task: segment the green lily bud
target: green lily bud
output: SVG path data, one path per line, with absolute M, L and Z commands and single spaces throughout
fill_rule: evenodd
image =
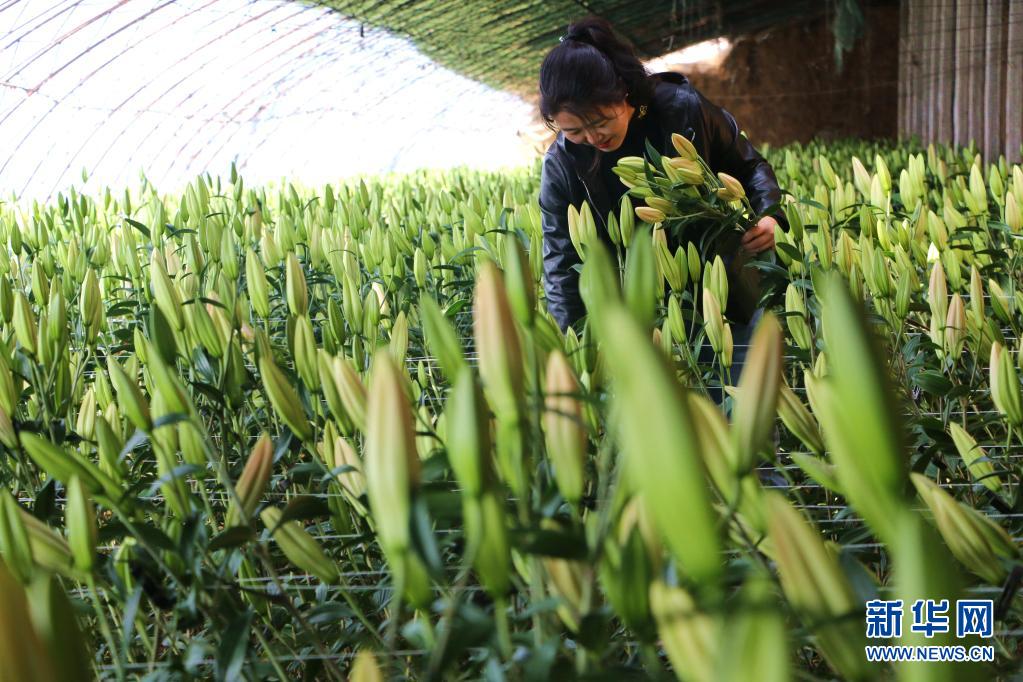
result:
M 0 565 L 1 570 L 5 564 L 20 582 L 25 583 L 29 582 L 34 572 L 33 558 L 30 540 L 17 503 L 11 495 L 5 491 L 0 493 L 0 554 L 4 558 Z
M 312 428 L 298 395 L 294 388 L 272 358 L 267 356 L 260 356 L 258 364 L 265 392 L 276 413 L 300 440 L 305 441 L 312 437 Z
M 965 429 L 956 422 L 950 422 L 949 431 L 958 452 L 969 470 L 972 477 L 993 492 L 998 493 L 1001 489 L 1001 481 L 985 451 Z
M 457 378 L 465 365 L 464 352 L 460 341 L 451 324 L 443 313 L 435 300 L 428 296 L 422 296 L 420 300 L 420 311 L 424 334 L 426 343 L 430 351 L 437 359 L 439 365 L 447 378 L 452 381 Z
M 85 329 L 87 339 L 90 343 L 94 342 L 96 337 L 102 326 L 104 314 L 102 300 L 96 271 L 89 267 L 85 276 L 80 297 L 80 312 Z
M 632 203 L 627 195 L 623 195 L 620 203 L 619 214 L 619 228 L 621 235 L 621 242 L 624 247 L 630 247 L 635 228 L 635 216 Z
M 0 660 L 4 661 L 4 679 L 12 682 L 26 680 L 58 680 L 56 666 L 56 653 L 47 650 L 32 623 L 29 601 L 25 592 L 2 562 L 0 562 Z M 88 676 L 86 670 L 77 675 L 72 679 Z
M 782 381 L 779 391 L 778 413 L 787 429 L 805 445 L 818 455 L 824 455 L 825 447 L 818 425 L 804 404 L 786 383 Z
M 522 354 L 518 331 L 515 326 L 509 301 L 503 280 L 495 264 L 489 261 L 482 264 L 478 275 L 473 304 L 473 324 L 480 371 L 487 397 L 496 414 L 510 419 L 519 414 L 523 390 L 524 374 Z
M 184 318 L 181 298 L 166 270 L 163 260 L 154 256 L 151 262 L 151 283 L 154 299 L 156 304 L 175 330 L 180 331 L 184 330 Z
M 294 364 L 299 376 L 310 391 L 317 390 L 320 386 L 318 370 L 316 364 L 316 353 L 317 349 L 312 324 L 307 314 L 304 314 L 295 318 L 294 355 Z
M 369 499 L 380 543 L 390 559 L 404 557 L 410 545 L 409 518 L 411 507 L 411 492 L 418 487 L 420 478 L 420 461 L 416 448 L 412 413 L 402 383 L 403 379 L 390 356 L 384 351 L 377 351 L 373 359 L 366 430 L 365 474 Z
M 463 497 L 463 516 L 465 524 L 465 533 L 468 541 L 476 546 L 473 567 L 479 576 L 481 582 L 491 596 L 498 597 L 505 595 L 511 587 L 511 548 L 502 500 L 494 490 L 486 490 L 478 497 L 468 496 Z
M 723 330 L 724 323 L 717 298 L 710 289 L 704 287 L 702 296 L 703 304 L 703 318 L 707 336 L 715 353 L 720 354 L 722 350 Z
M 489 421 L 486 406 L 477 383 L 471 370 L 465 366 L 453 385 L 446 408 L 447 440 L 448 460 L 460 485 L 467 496 L 478 497 L 489 483 L 492 476 L 490 461 L 492 450 Z
M 94 390 L 91 386 L 83 397 L 76 422 L 76 432 L 81 436 L 87 440 L 94 440 L 97 407 Z
M 520 241 L 516 236 L 512 235 L 505 239 L 504 260 L 504 278 L 509 304 L 513 313 L 520 324 L 527 328 L 531 326 L 536 305 L 536 293 L 527 258 Z
M 255 251 L 250 248 L 246 250 L 245 264 L 247 289 L 249 293 L 249 298 L 256 315 L 262 319 L 268 319 L 270 313 L 268 292 L 269 288 L 264 268 Z
M 73 476 L 67 487 L 67 503 L 65 515 L 65 524 L 68 530 L 68 539 L 76 568 L 84 573 L 91 573 L 95 564 L 96 548 L 98 540 L 95 512 L 86 490 L 80 479 Z
M 774 315 L 767 313 L 758 324 L 751 341 L 748 356 L 741 376 L 734 411 L 733 428 L 734 436 L 733 465 L 739 476 L 747 473 L 754 464 L 756 455 L 766 446 L 773 429 L 780 388 L 782 383 L 783 345 L 781 330 Z
M 385 678 L 379 666 L 373 653 L 368 650 L 364 649 L 359 651 L 354 660 L 349 677 L 350 682 L 384 682 Z
M 58 580 L 53 576 L 39 575 L 32 581 L 27 590 L 33 627 L 53 663 L 55 673 L 54 680 L 67 680 L 88 679 L 91 671 L 90 659 L 81 630 L 77 622 L 75 610 Z
M 729 290 L 729 286 L 726 268 L 720 256 L 716 256 L 711 266 L 710 287 L 712 292 L 716 295 L 718 302 L 722 308 L 727 305 Z
M 297 257 L 294 252 L 290 252 L 287 257 L 286 268 L 286 297 L 291 315 L 296 316 L 305 315 L 308 311 L 308 291 L 305 276 Z
M 990 355 L 990 385 L 992 398 L 996 408 L 1012 425 L 1018 428 L 1023 424 L 1023 401 L 1021 395 L 1019 379 L 1010 355 L 998 341 L 992 344 Z
M 21 445 L 33 461 L 49 475 L 67 485 L 76 475 L 91 494 L 102 493 L 117 499 L 120 495 L 120 487 L 91 462 L 83 458 L 70 455 L 66 450 L 38 435 L 22 431 L 20 435 Z
M 28 300 L 19 290 L 15 295 L 13 321 L 18 342 L 28 354 L 35 356 L 37 348 L 37 333 L 36 320 Z
M 585 489 L 585 461 L 588 438 L 584 424 L 582 404 L 578 397 L 581 387 L 563 352 L 556 350 L 549 355 L 546 369 L 545 406 L 543 421 L 548 453 L 552 461 L 556 483 L 560 492 L 570 504 L 577 505 Z
M 225 527 L 229 527 L 246 524 L 256 510 L 265 492 L 271 476 L 273 464 L 273 446 L 268 435 L 263 432 L 251 452 L 240 477 L 235 485 L 235 491 L 241 506 L 232 497 L 225 523 Z
M 315 576 L 326 584 L 334 584 L 340 581 L 341 576 L 336 563 L 325 554 L 322 547 L 301 525 L 298 521 L 292 520 L 281 523 L 282 512 L 274 507 L 267 507 L 261 513 L 261 518 L 288 559 L 299 568 Z

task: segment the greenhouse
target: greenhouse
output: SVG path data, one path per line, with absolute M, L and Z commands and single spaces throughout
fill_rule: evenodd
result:
M 0 0 L 0 682 L 99 680 L 729 680 L 1015 680 L 1023 670 L 1023 3 L 1010 0 L 351 1 L 347 0 Z

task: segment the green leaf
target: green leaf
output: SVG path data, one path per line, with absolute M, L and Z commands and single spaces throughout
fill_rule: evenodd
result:
M 531 554 L 567 559 L 577 559 L 581 560 L 587 558 L 588 550 L 585 538 L 580 534 L 558 530 L 533 528 L 512 532 L 513 541 L 520 551 Z
M 136 228 L 140 232 L 148 239 L 152 238 L 151 237 L 151 233 L 148 227 L 141 223 L 130 218 L 125 217 L 125 221 L 130 225 Z
M 236 680 L 241 679 L 241 670 L 244 662 L 248 644 L 249 630 L 252 619 L 252 611 L 245 611 L 234 619 L 224 634 L 217 652 L 216 665 L 219 680 Z
M 174 542 L 161 530 L 152 526 L 140 524 L 135 524 L 132 532 L 141 540 L 150 545 L 158 549 L 166 550 L 172 552 L 176 552 L 177 548 Z
M 252 539 L 256 535 L 250 526 L 234 526 L 222 532 L 214 537 L 209 544 L 209 550 L 214 551 L 242 546 Z
M 282 512 L 280 519 L 279 524 L 283 524 L 289 521 L 296 520 L 300 521 L 309 520 L 322 517 L 329 516 L 330 512 L 326 499 L 307 495 L 298 495 L 290 500 Z
M 932 394 L 944 396 L 952 389 L 953 385 L 949 379 L 939 372 L 929 370 L 918 372 L 912 379 L 913 383 L 920 387 L 925 391 Z

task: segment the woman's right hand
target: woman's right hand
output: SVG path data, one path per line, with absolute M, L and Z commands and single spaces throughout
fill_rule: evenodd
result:
M 756 225 L 747 231 L 742 237 L 740 241 L 740 248 L 744 251 L 752 255 L 774 248 L 775 242 L 775 229 L 778 225 L 776 219 L 770 216 L 765 216 L 758 221 Z

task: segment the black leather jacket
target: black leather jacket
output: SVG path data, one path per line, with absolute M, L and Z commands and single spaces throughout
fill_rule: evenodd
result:
M 563 331 L 586 313 L 579 291 L 579 272 L 572 267 L 581 262 L 569 236 L 567 213 L 569 204 L 580 205 L 584 199 L 590 202 L 601 238 L 611 246 L 605 223 L 608 212 L 617 209 L 598 172 L 589 173 L 596 149 L 589 145 L 571 143 L 560 131 L 543 158 L 539 202 L 542 213 L 544 280 L 548 309 Z M 691 140 L 702 157 L 713 170 L 728 173 L 741 182 L 754 209 L 759 212 L 778 202 L 781 196 L 775 175 L 770 165 L 739 132 L 739 128 L 731 114 L 710 102 L 691 85 L 685 76 L 671 71 L 650 76 L 657 81 L 650 112 L 656 116 L 664 138 L 655 144 L 659 152 L 677 155 L 670 140 L 673 132 L 681 133 Z M 779 211 L 774 216 L 784 229 L 788 229 L 783 214 Z

